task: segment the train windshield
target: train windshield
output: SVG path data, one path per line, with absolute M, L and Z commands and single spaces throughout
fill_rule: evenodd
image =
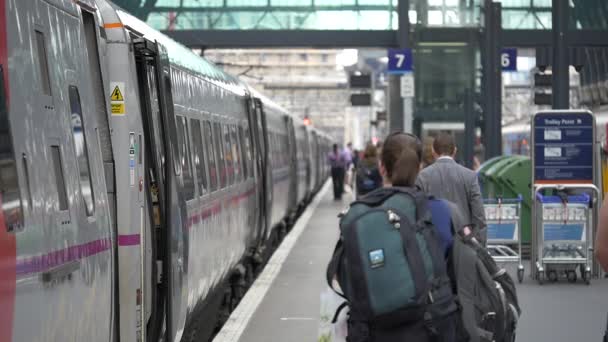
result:
M 7 93 L 5 89 L 3 65 L 0 65 L 0 209 L 0 230 L 1 228 L 3 221 L 8 231 L 13 231 L 21 227 L 23 220 L 22 205 L 19 187 L 16 160 L 14 152 L 7 106 L 8 104 Z

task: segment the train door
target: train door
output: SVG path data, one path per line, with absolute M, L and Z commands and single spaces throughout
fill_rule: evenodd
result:
M 268 145 L 268 134 L 265 114 L 262 102 L 258 99 L 253 99 L 253 110 L 250 117 L 250 121 L 251 133 L 253 137 L 252 141 L 256 147 L 256 163 L 258 170 L 260 188 L 259 193 L 260 212 L 263 213 L 260 217 L 261 221 L 261 229 L 263 241 L 269 238 L 270 231 L 271 207 L 273 190 L 271 178 L 272 176 L 269 164 Z
M 98 143 L 103 163 L 103 170 L 105 178 L 106 188 L 105 188 L 109 210 L 112 235 L 117 236 L 116 221 L 116 200 L 114 176 L 114 163 L 107 110 L 105 99 L 103 73 L 101 67 L 99 45 L 98 39 L 99 35 L 99 26 L 95 17 L 96 9 L 80 3 L 85 38 L 88 63 L 90 73 L 92 81 L 93 98 L 95 110 L 95 115 L 98 125 L 96 129 Z M 117 276 L 117 272 L 118 268 L 116 254 L 117 249 L 113 245 L 112 262 L 112 285 L 112 306 L 113 318 L 112 327 L 116 326 L 119 318 L 117 314 L 119 305 L 118 301 Z M 116 333 L 118 329 L 113 331 Z
M 289 202 L 288 208 L 291 210 L 296 208 L 298 195 L 298 183 L 297 162 L 296 145 L 296 141 L 294 123 L 293 119 L 290 117 L 286 117 L 287 135 L 287 140 L 289 155 L 289 169 L 291 182 L 290 185 L 290 193 Z
M 135 39 L 134 46 L 136 59 L 138 82 L 144 128 L 145 160 L 144 164 L 145 174 L 144 186 L 148 204 L 148 216 L 153 228 L 145 233 L 150 234 L 151 255 L 148 259 L 150 272 L 144 275 L 144 282 L 153 284 L 149 294 L 152 305 L 147 323 L 147 341 L 158 341 L 165 328 L 165 341 L 179 341 L 185 325 L 187 297 L 187 247 L 182 228 L 186 222 L 186 203 L 177 178 L 181 176 L 181 163 L 177 161 L 176 127 L 171 90 L 170 68 L 164 47 L 159 44 L 143 39 Z

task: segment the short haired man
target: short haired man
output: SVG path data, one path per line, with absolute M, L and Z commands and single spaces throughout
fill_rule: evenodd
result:
M 458 207 L 463 218 L 467 224 L 472 223 L 478 231 L 478 236 L 485 245 L 486 241 L 485 222 L 485 217 L 482 199 L 477 177 L 475 172 L 455 162 L 454 158 L 456 154 L 457 149 L 453 135 L 443 132 L 435 138 L 432 149 L 435 160 L 433 164 L 422 170 L 418 176 L 416 183 L 418 187 L 425 191 L 428 195 L 447 200 L 453 203 Z

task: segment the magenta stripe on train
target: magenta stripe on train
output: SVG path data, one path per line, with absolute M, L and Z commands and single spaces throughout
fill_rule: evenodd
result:
M 16 266 L 16 275 L 21 276 L 43 272 L 70 262 L 92 256 L 110 249 L 111 245 L 111 239 L 107 238 L 89 242 L 84 244 L 72 246 L 46 254 L 42 255 L 21 258 L 17 259 Z M 196 223 L 201 219 L 205 220 L 213 214 L 218 214 L 221 210 L 221 205 L 217 204 L 209 209 L 203 211 L 201 215 L 196 215 L 190 218 L 187 225 L 189 229 L 195 221 Z M 118 246 L 134 246 L 140 244 L 140 234 L 132 234 L 130 235 L 118 235 Z M 233 197 L 228 201 L 238 201 L 246 198 L 254 193 L 255 187 L 239 195 Z
M 110 249 L 111 247 L 111 240 L 107 238 L 92 241 L 84 244 L 72 246 L 43 255 L 21 258 L 17 259 L 16 266 L 16 274 L 20 276 L 47 271 L 48 270 L 62 265 L 69 262 L 92 256 Z
M 119 235 L 118 238 L 118 245 L 121 246 L 132 246 L 139 245 L 140 243 L 140 234 L 131 234 L 129 235 Z

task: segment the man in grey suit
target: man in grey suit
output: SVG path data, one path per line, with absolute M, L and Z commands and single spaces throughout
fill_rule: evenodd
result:
M 462 217 L 467 224 L 473 224 L 477 233 L 478 237 L 485 246 L 486 241 L 485 220 L 484 208 L 477 177 L 475 172 L 458 164 L 454 159 L 457 150 L 454 137 L 448 133 L 440 133 L 435 139 L 433 143 L 433 154 L 436 160 L 433 164 L 424 169 L 419 173 L 416 184 L 420 188 L 429 195 L 450 201 L 458 207 Z

